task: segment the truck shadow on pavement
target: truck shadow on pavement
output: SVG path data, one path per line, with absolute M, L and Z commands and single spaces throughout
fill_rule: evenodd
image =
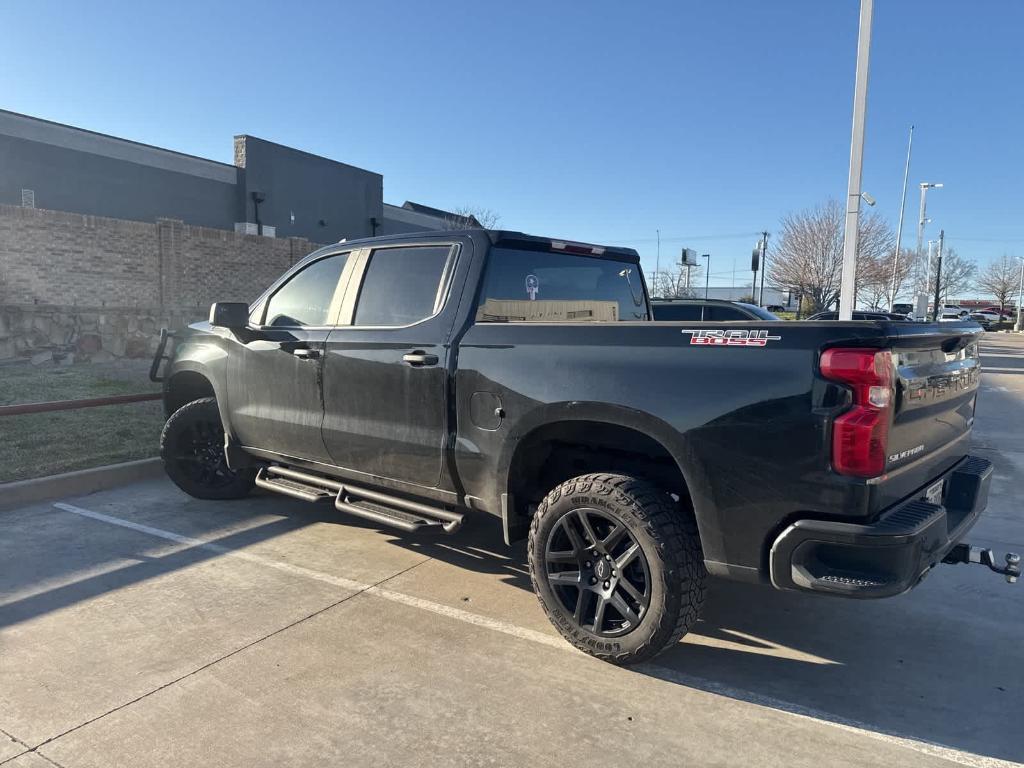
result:
M 634 669 L 636 673 L 815 718 L 1003 760 L 1020 761 L 1024 756 L 1016 715 L 1024 678 L 1020 652 L 1021 618 L 1018 610 L 1008 622 L 1016 592 L 983 570 L 945 566 L 932 573 L 919 588 L 903 596 L 879 601 L 844 600 L 712 579 L 702 618 L 677 647 Z M 399 536 L 389 542 L 471 572 L 495 574 L 508 586 L 531 591 L 524 544 L 505 549 L 494 526 L 482 519 L 453 536 Z
M 1016 715 L 1024 680 L 1020 649 L 1022 616 L 1016 594 L 979 569 L 943 567 L 909 595 L 882 601 L 852 601 L 776 591 L 762 586 L 712 581 L 703 617 L 678 646 L 631 673 L 821 719 L 1006 760 L 1021 760 L 1024 750 Z M 214 548 L 162 540 L 54 510 L 53 520 L 40 523 L 39 510 L 4 514 L 6 536 L 0 544 L 0 629 L 181 569 L 296 532 L 316 523 L 338 524 L 341 537 L 348 528 L 376 529 L 374 525 L 336 514 L 333 509 L 258 497 L 243 502 L 210 506 L 174 498 L 167 501 L 166 517 L 136 517 L 134 521 L 212 543 Z M 498 579 L 498 589 L 531 590 L 524 543 L 506 549 L 495 521 L 472 517 L 456 535 L 379 533 L 387 543 L 452 566 L 459 579 L 476 575 Z

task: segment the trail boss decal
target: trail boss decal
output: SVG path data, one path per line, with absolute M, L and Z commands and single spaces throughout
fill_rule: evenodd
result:
M 765 347 L 769 341 L 776 341 L 781 340 L 781 336 L 772 335 L 766 330 L 681 330 L 685 334 L 691 334 L 690 345 Z

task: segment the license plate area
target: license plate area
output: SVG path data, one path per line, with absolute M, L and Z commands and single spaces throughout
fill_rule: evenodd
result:
M 923 498 L 930 503 L 941 506 L 944 493 L 944 480 L 939 480 L 928 487 L 923 495 Z

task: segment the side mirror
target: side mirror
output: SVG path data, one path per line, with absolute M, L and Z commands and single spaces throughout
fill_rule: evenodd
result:
M 247 328 L 250 310 L 248 304 L 241 302 L 218 302 L 212 304 L 209 317 L 209 322 L 211 326 L 237 330 Z

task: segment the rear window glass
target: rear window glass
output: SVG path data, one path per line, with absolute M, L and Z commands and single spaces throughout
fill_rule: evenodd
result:
M 630 262 L 562 253 L 496 248 L 490 252 L 476 317 L 476 322 L 609 322 L 648 319 L 644 289 L 638 265 Z

